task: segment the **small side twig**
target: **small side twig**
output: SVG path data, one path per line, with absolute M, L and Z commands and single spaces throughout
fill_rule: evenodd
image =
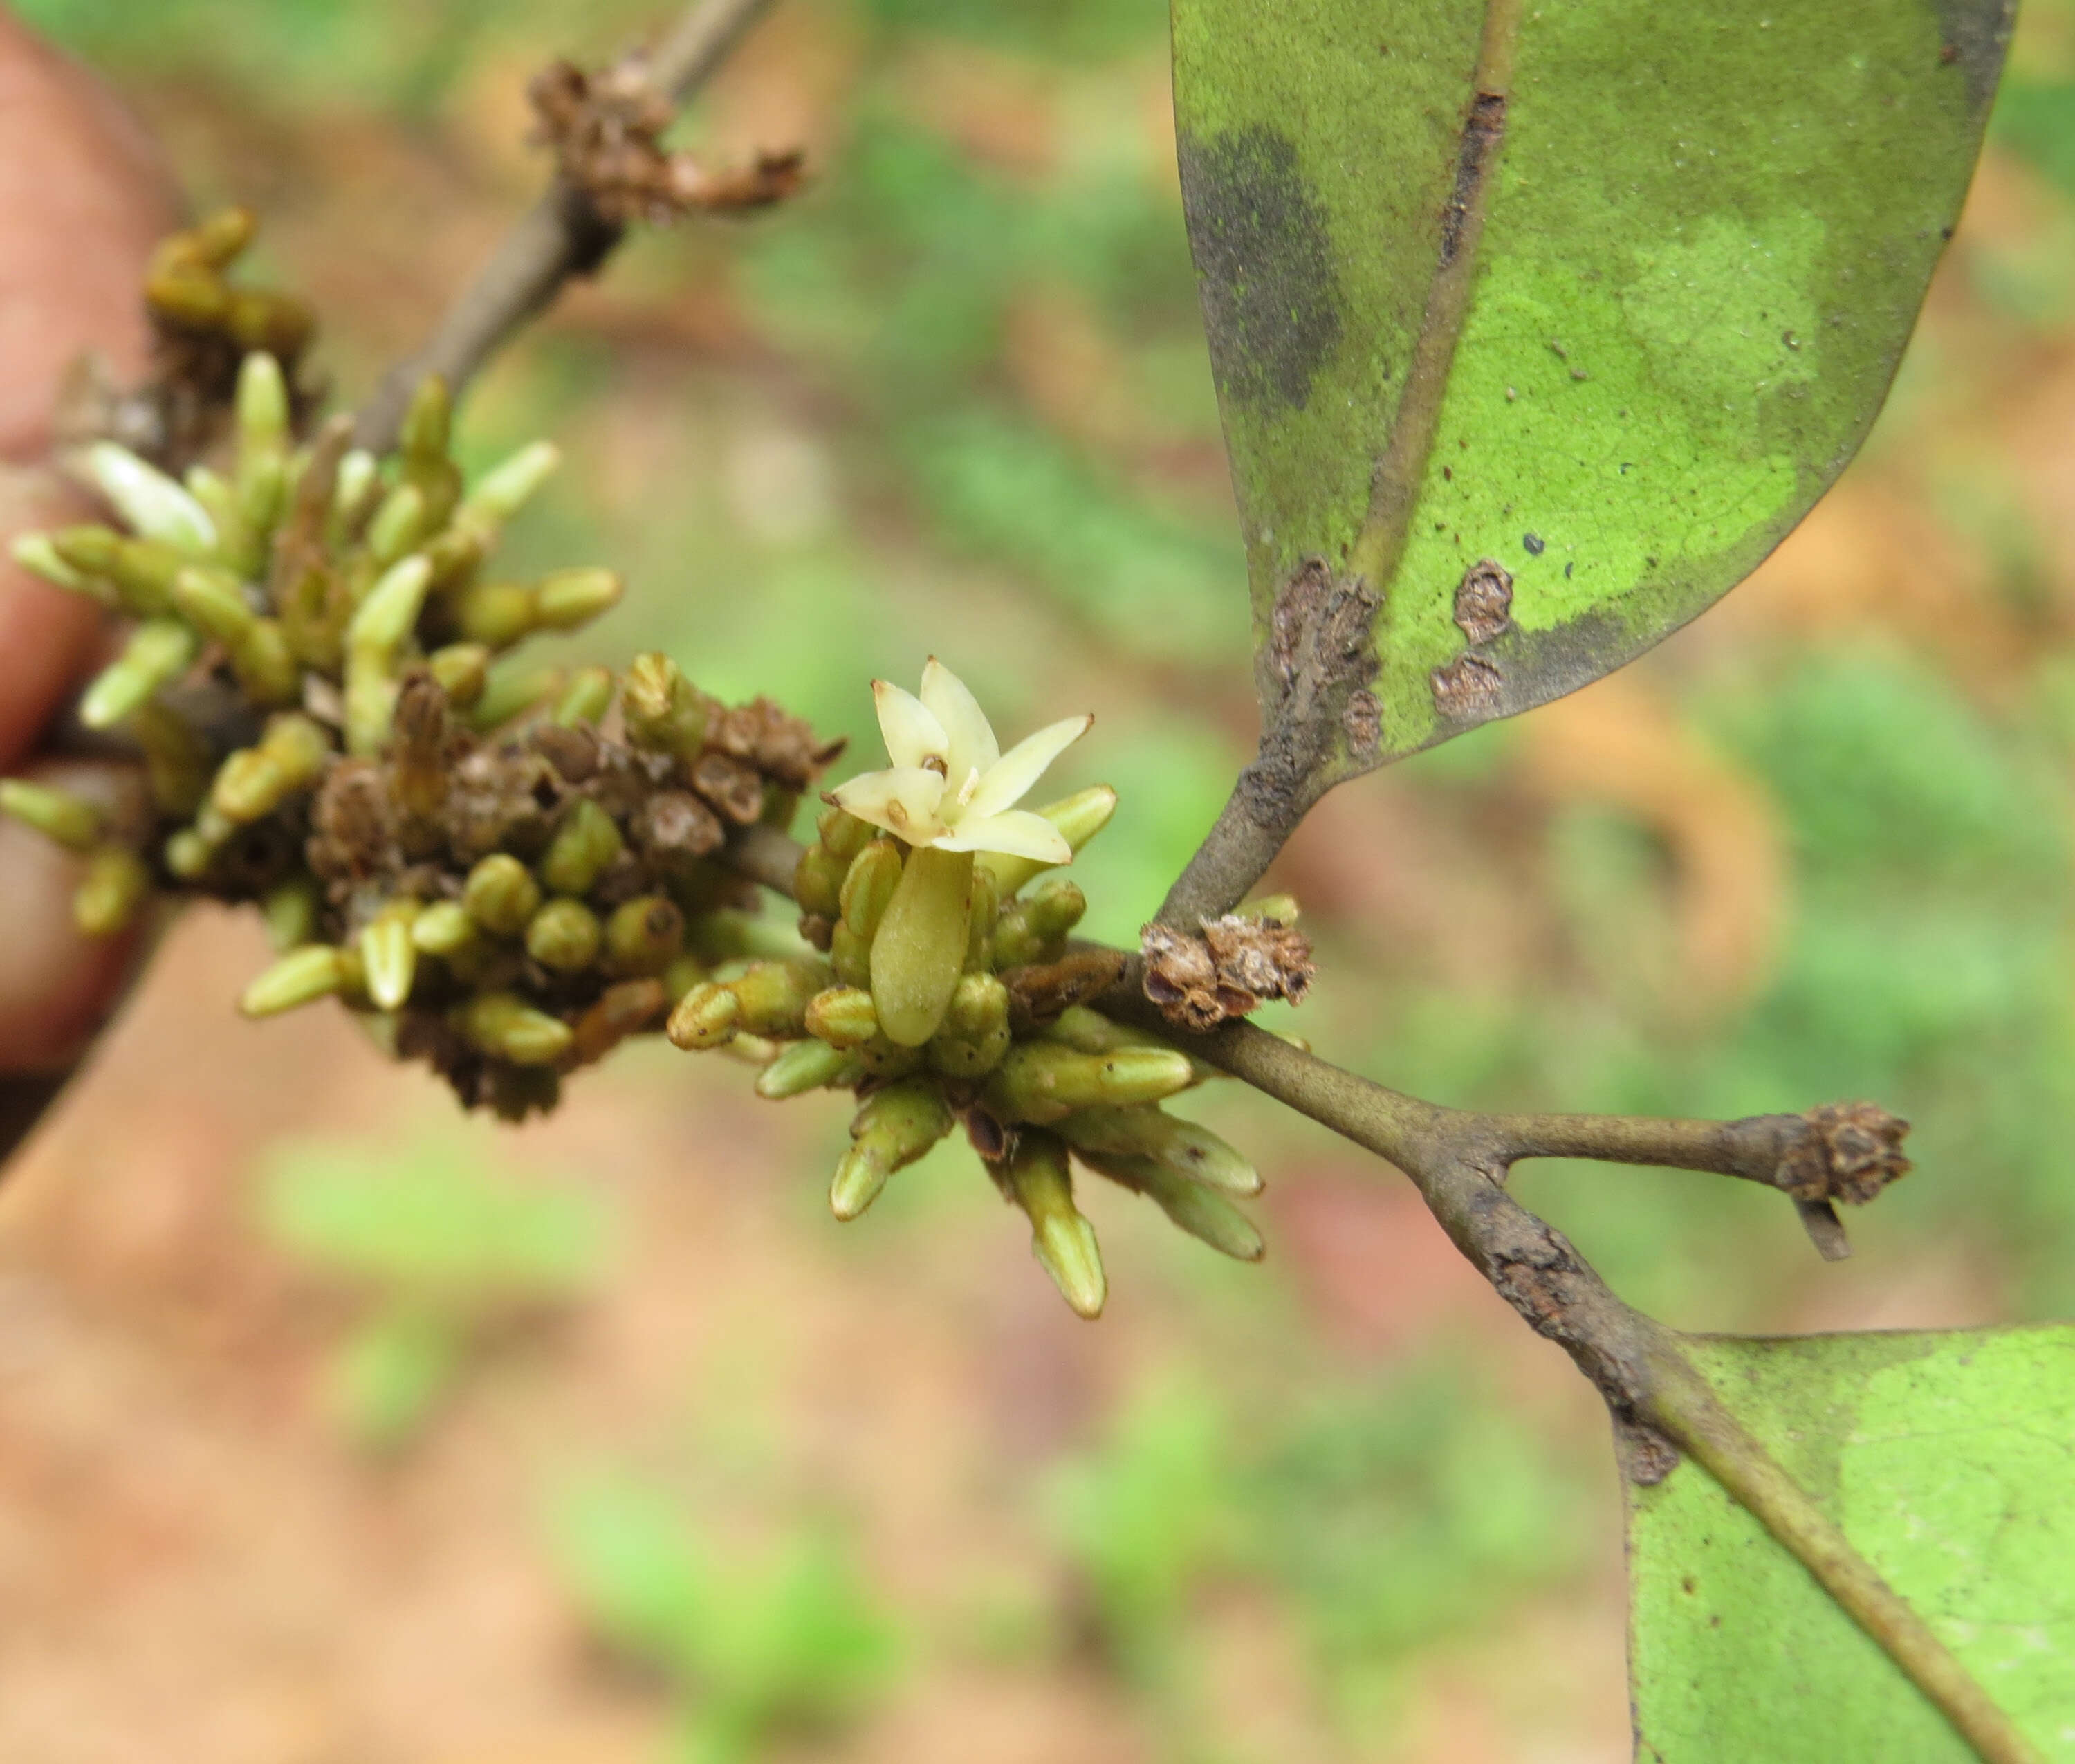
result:
M 429 375 L 440 374 L 458 393 L 512 332 L 553 301 L 569 279 L 595 272 L 619 242 L 623 229 L 603 216 L 586 193 L 558 176 L 535 206 L 523 216 L 444 313 L 423 348 L 388 372 L 356 418 L 355 445 L 379 453 L 391 445 L 416 386 Z M 696 0 L 656 50 L 650 61 L 652 85 L 673 101 L 681 102 L 710 78 L 752 24 L 768 9 L 771 0 Z

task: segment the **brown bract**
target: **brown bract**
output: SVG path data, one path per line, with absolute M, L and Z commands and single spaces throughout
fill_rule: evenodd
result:
M 1914 1166 L 1901 1149 L 1911 1123 L 1872 1103 L 1825 1104 L 1808 1111 L 1804 1117 L 1811 1130 L 1782 1162 L 1775 1181 L 1798 1199 L 1808 1202 L 1837 1201 L 1864 1205 Z
M 1274 920 L 1230 914 L 1203 921 L 1200 936 L 1154 923 L 1141 929 L 1145 994 L 1172 1024 L 1200 1033 L 1251 1012 L 1264 1000 L 1281 998 L 1300 1004 L 1316 971 L 1308 940 L 1301 932 Z
M 665 150 L 660 139 L 673 118 L 673 106 L 656 86 L 645 58 L 636 54 L 594 74 L 560 60 L 536 75 L 528 90 L 538 119 L 535 139 L 553 150 L 562 178 L 588 196 L 600 217 L 617 226 L 640 220 L 661 224 L 690 210 L 737 211 L 766 206 L 795 193 L 803 179 L 801 152 L 760 153 L 748 165 L 710 170 L 688 151 Z

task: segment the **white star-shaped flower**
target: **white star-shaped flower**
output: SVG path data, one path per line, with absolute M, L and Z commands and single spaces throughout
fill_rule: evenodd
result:
M 897 836 L 909 844 L 953 852 L 996 852 L 1050 864 L 1071 863 L 1074 851 L 1057 826 L 1035 812 L 1015 808 L 1056 757 L 1091 726 L 1092 714 L 1063 719 L 1044 727 L 1002 754 L 988 720 L 963 682 L 932 656 L 923 669 L 919 698 L 884 681 L 873 681 L 876 710 L 893 766 L 851 780 L 832 792 L 833 801 L 849 813 Z

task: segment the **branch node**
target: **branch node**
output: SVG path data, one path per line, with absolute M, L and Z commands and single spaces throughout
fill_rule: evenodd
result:
M 1200 934 L 1193 934 L 1156 922 L 1141 927 L 1144 992 L 1172 1025 L 1195 1033 L 1207 1033 L 1228 1020 L 1249 1014 L 1265 1000 L 1281 998 L 1301 1004 L 1316 970 L 1308 939 L 1289 924 L 1286 908 L 1276 913 L 1232 913 L 1200 920 Z
M 1804 1128 L 1787 1148 L 1773 1177 L 1775 1184 L 1800 1203 L 1817 1207 L 1837 1202 L 1862 1206 L 1913 1167 L 1901 1148 L 1911 1124 L 1873 1103 L 1856 1102 L 1816 1107 L 1801 1117 Z

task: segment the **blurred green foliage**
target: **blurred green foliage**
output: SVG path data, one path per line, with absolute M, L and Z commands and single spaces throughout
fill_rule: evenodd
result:
M 610 1270 L 609 1218 L 604 1201 L 594 1190 L 528 1182 L 490 1157 L 482 1139 L 445 1128 L 375 1146 L 325 1141 L 277 1147 L 258 1190 L 259 1222 L 269 1239 L 321 1275 L 359 1296 L 366 1309 L 335 1350 L 329 1381 L 331 1402 L 346 1433 L 371 1450 L 395 1450 L 413 1439 L 465 1369 L 473 1347 L 503 1318 L 572 1302 L 595 1289 Z
M 661 1674 L 679 1700 L 678 1757 L 685 1764 L 729 1764 L 762 1758 L 781 1736 L 825 1733 L 854 1715 L 887 1684 L 895 1656 L 895 1630 L 864 1589 L 850 1555 L 833 1532 L 812 1522 L 793 1529 L 761 1555 L 723 1550 L 694 1530 L 681 1505 L 663 1485 L 617 1472 L 574 1483 L 555 1503 L 551 1528 L 556 1551 L 576 1601 L 601 1642 L 623 1658 Z

